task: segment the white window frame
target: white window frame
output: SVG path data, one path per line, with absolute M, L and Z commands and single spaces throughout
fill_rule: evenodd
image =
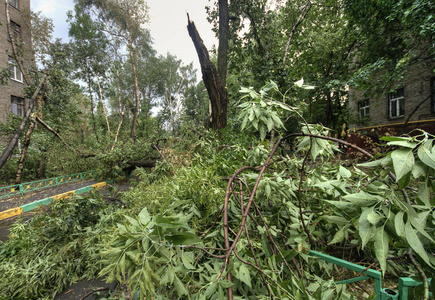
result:
M 358 104 L 358 108 L 359 120 L 363 120 L 368 118 L 370 115 L 370 103 L 369 99 L 364 99 L 366 100 L 359 101 Z
M 9 61 L 8 60 L 9 65 L 9 69 L 11 73 L 11 79 L 22 83 L 23 81 L 23 75 L 17 64 L 16 60 L 11 57 L 8 57 Z
M 15 115 L 22 117 L 24 117 L 24 98 L 15 96 L 11 96 L 11 112 Z
M 404 116 L 405 106 L 404 108 L 405 103 L 404 94 L 404 89 L 402 88 L 393 93 L 390 93 L 388 97 L 389 99 L 389 117 L 390 119 L 394 119 L 399 118 Z

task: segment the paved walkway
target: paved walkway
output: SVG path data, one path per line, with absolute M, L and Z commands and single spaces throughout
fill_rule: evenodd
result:
M 1 198 L 0 203 L 0 212 L 39 200 L 70 191 L 74 190 L 91 185 L 98 182 L 94 180 L 83 180 L 81 181 L 77 181 L 70 183 L 63 184 L 58 186 L 50 187 L 32 192 L 26 193 L 22 196 L 20 195 L 10 196 L 12 197 Z
M 0 212 L 19 206 L 37 201 L 46 198 L 61 194 L 98 183 L 93 180 L 84 180 L 76 182 L 61 185 L 56 187 L 48 188 L 26 194 L 23 196 L 16 196 L 0 199 Z M 55 300 L 75 300 L 86 299 L 84 300 L 96 299 L 93 294 L 83 298 L 86 295 L 90 292 L 101 288 L 103 295 L 113 288 L 112 284 L 106 284 L 104 281 L 97 279 L 92 280 L 84 280 L 70 286 L 63 292 L 55 297 Z M 5 242 L 8 238 L 9 232 L 8 227 L 15 221 L 16 217 L 9 218 L 11 219 L 0 220 L 0 241 Z M 122 183 L 116 184 L 119 191 L 127 190 L 130 186 L 128 181 Z M 28 212 L 23 214 L 24 218 L 31 218 L 33 211 Z

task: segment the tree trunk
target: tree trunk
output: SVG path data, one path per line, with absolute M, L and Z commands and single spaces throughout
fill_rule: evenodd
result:
M 87 65 L 88 71 L 87 73 L 88 77 L 88 92 L 90 97 L 91 111 L 93 125 L 94 133 L 95 133 L 96 141 L 99 142 L 98 136 L 96 128 L 96 124 L 94 112 L 94 106 L 92 92 L 90 71 L 88 66 Z M 86 63 L 88 63 L 87 61 Z
M 29 145 L 30 145 L 30 141 L 31 135 L 35 127 L 36 121 L 36 114 L 34 113 L 33 112 L 30 118 L 30 123 L 28 129 L 26 133 L 25 138 L 23 145 L 23 147 L 19 161 L 15 180 L 15 184 L 20 184 L 21 182 L 22 172 L 24 167 L 24 163 Z
M 135 99 L 135 112 L 132 125 L 130 137 L 134 140 L 136 132 L 136 127 L 139 113 L 140 105 L 139 89 L 138 84 L 138 79 L 136 67 L 135 62 L 135 55 L 132 43 L 130 41 L 129 46 L 129 52 L 132 68 L 134 79 Z
M 100 83 L 99 78 L 96 74 L 94 74 L 97 80 L 97 83 L 99 91 L 99 96 L 101 104 L 103 109 L 103 114 L 104 112 L 107 128 L 107 129 L 110 135 L 111 130 L 110 129 L 109 121 L 108 120 L 107 111 L 103 100 L 103 96 L 101 87 Z
M 119 112 L 121 116 L 121 120 L 119 122 L 113 144 L 111 150 L 113 150 L 117 141 L 120 130 L 121 127 L 124 120 L 124 111 L 122 107 L 121 98 L 121 93 L 120 82 L 119 78 L 120 78 L 119 74 L 119 70 L 118 69 L 116 70 L 117 74 L 117 81 L 118 99 L 118 106 Z
M 219 37 L 218 58 L 217 67 L 220 81 L 222 85 L 226 87 L 227 66 L 228 50 L 229 28 L 228 0 L 219 0 Z
M 330 118 L 332 113 L 331 102 L 332 102 L 331 93 L 330 91 L 327 91 L 327 106 L 326 115 L 325 126 L 328 127 L 329 127 Z
M 0 169 L 2 168 L 12 153 L 12 152 L 16 146 L 16 145 L 21 134 L 24 129 L 27 122 L 32 112 L 34 106 L 35 100 L 39 93 L 42 87 L 46 80 L 47 76 L 48 75 L 44 75 L 44 77 L 42 78 L 30 100 L 29 106 L 18 129 L 15 132 L 8 145 L 5 149 L 0 158 Z
M 225 128 L 227 123 L 227 108 L 228 104 L 227 91 L 224 82 L 221 81 L 215 65 L 211 62 L 208 51 L 203 42 L 199 34 L 193 21 L 191 22 L 188 14 L 188 31 L 196 49 L 199 59 L 204 83 L 207 89 L 210 102 L 210 112 L 209 121 L 210 127 L 217 130 Z
M 42 151 L 42 154 L 39 161 L 38 176 L 39 179 L 43 179 L 46 178 L 46 173 L 45 175 L 46 167 L 46 150 Z

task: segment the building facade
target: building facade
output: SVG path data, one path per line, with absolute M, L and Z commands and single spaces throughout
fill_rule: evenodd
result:
M 12 50 L 11 40 L 8 34 L 6 13 L 4 3 L 0 7 L 0 69 L 1 73 L 6 74 L 2 71 L 8 70 L 9 72 L 2 85 L 0 85 L 0 122 L 4 123 L 10 113 L 20 116 L 24 116 L 25 110 L 30 101 L 24 97 L 24 89 L 26 86 L 23 75 L 18 66 Z M 34 65 L 34 57 L 32 49 L 32 44 L 30 24 L 30 0 L 9 0 L 9 12 L 13 37 L 19 57 L 20 61 L 23 66 L 27 75 Z
M 384 131 L 388 128 L 394 133 L 407 132 L 416 128 L 428 129 L 432 132 L 435 128 L 435 61 L 432 59 L 423 63 L 412 65 L 407 68 L 402 79 L 395 84 L 398 88 L 391 92 L 384 92 L 371 97 L 365 97 L 363 91 L 349 89 L 349 106 L 352 118 L 350 126 L 360 132 L 377 129 L 380 131 Z M 402 130 L 404 125 L 406 125 L 406 130 Z

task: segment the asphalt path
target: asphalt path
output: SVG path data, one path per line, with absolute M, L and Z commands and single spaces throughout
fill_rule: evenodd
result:
M 91 185 L 97 183 L 97 181 L 91 180 L 84 180 L 63 184 L 58 186 L 50 187 L 38 190 L 32 192 L 26 193 L 23 196 L 19 195 L 15 195 L 10 197 L 0 198 L 0 211 L 4 211 L 12 208 L 21 206 L 32 202 L 50 197 L 70 191 L 74 190 Z

